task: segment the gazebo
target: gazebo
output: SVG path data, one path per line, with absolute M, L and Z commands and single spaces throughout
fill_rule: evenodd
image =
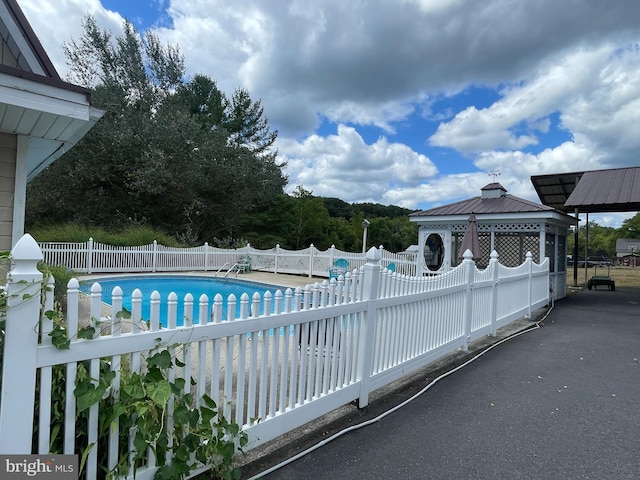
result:
M 419 225 L 418 257 L 425 260 L 418 263 L 418 275 L 444 272 L 459 264 L 461 260 L 459 252 L 464 234 L 469 224 L 469 217 L 474 214 L 481 253 L 473 252 L 478 259 L 476 263 L 479 268 L 487 268 L 491 253 L 494 249 L 498 253 L 500 263 L 506 266 L 518 266 L 525 260 L 526 254 L 530 251 L 536 263 L 549 257 L 554 299 L 566 296 L 566 279 L 567 234 L 570 226 L 576 222 L 574 218 L 556 209 L 508 194 L 506 189 L 500 183 L 494 182 L 482 187 L 480 196 L 411 214 L 409 219 Z

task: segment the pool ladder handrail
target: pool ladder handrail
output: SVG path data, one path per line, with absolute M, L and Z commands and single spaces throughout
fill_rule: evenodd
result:
M 233 271 L 237 272 L 236 273 L 236 279 L 241 271 L 245 271 L 243 265 L 240 264 L 242 263 L 236 262 L 232 266 L 230 262 L 226 262 L 223 266 L 219 268 L 214 277 L 217 277 L 218 273 L 219 273 L 226 268 L 229 267 L 225 274 L 224 278 L 227 278 L 229 274 Z
M 236 278 L 238 278 L 238 274 L 245 271 L 243 266 L 238 262 L 237 262 L 233 264 L 233 266 L 224 274 L 224 278 L 227 278 L 231 272 L 235 271 L 236 273 Z
M 236 279 L 241 270 L 240 265 L 239 263 L 236 263 L 228 269 L 225 275 L 225 278 L 227 278 L 229 274 L 230 273 L 235 270 L 236 274 Z
M 231 265 L 231 263 L 230 262 L 226 262 L 223 266 L 218 269 L 214 276 L 215 277 L 217 277 L 220 272 L 226 268 L 230 267 Z M 233 268 L 232 266 L 231 268 Z M 228 274 L 228 271 L 227 272 Z

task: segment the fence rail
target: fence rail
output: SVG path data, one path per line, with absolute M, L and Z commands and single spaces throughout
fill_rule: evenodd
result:
M 159 298 L 153 297 L 148 329 L 142 328 L 141 294 L 134 294 L 127 334 L 122 316 L 122 293 L 117 286 L 112 292 L 112 309 L 106 317 L 101 309 L 101 286 L 96 283 L 91 289 L 89 314 L 80 315 L 78 282 L 74 278 L 68 283 L 66 324 L 70 347 L 64 351 L 54 347 L 46 334 L 52 327 L 50 320 L 40 312 L 41 275 L 35 267 L 42 255 L 35 241 L 27 234 L 12 251 L 14 265 L 9 275 L 5 349 L 0 416 L 0 450 L 4 453 L 48 453 L 55 428 L 61 428 L 64 439 L 64 453 L 79 453 L 87 446 L 75 444 L 77 408 L 72 390 L 79 365 L 88 363 L 93 376 L 98 374 L 100 359 L 108 358 L 114 371 L 124 362 L 134 371 L 141 369 L 140 359 L 161 345 L 181 360 L 181 367 L 174 367 L 173 376 L 193 379 L 191 388 L 196 402 L 206 393 L 222 406 L 226 417 L 238 423 L 250 437 L 249 447 L 256 447 L 352 401 L 366 407 L 371 392 L 457 349 L 466 349 L 471 342 L 516 319 L 531 316 L 532 311 L 549 303 L 549 260 L 535 265 L 530 252 L 522 265 L 512 268 L 500 265 L 495 251 L 487 268 L 479 271 L 469 254 L 458 267 L 438 276 L 420 277 L 401 275 L 383 268 L 382 253 L 373 247 L 366 255 L 366 264 L 343 277 L 292 290 L 228 299 L 227 319 L 223 321 L 222 296 L 178 299 L 170 294 L 168 304 L 184 303 L 184 326 L 176 326 L 176 308 L 168 308 L 168 318 L 160 319 Z M 64 412 L 54 415 L 52 403 L 52 368 L 64 366 L 66 397 Z M 86 478 L 96 478 L 101 468 L 112 469 L 116 464 L 116 455 L 109 454 L 108 465 L 98 465 L 99 447 L 94 447 L 86 460 Z M 101 318 L 102 334 L 86 341 L 75 337 L 79 327 Z M 98 406 L 89 410 L 87 441 L 103 447 L 97 438 Z M 116 417 L 107 445 L 117 445 L 135 433 L 121 430 Z M 138 469 L 136 479 L 152 478 L 157 468 L 151 456 L 147 465 Z M 45 309 L 52 307 L 51 293 L 45 293 Z M 110 388 L 118 390 L 120 377 L 116 375 Z M 235 316 L 237 300 L 240 304 L 240 316 Z M 166 422 L 173 422 L 169 406 Z
M 215 271 L 226 265 L 234 265 L 242 255 L 248 255 L 252 258 L 253 268 L 266 272 L 304 275 L 321 277 L 328 276 L 329 269 L 339 257 L 347 259 L 352 268 L 358 268 L 365 264 L 364 254 L 342 251 L 332 247 L 322 252 L 313 246 L 299 251 L 286 250 L 277 245 L 273 249 L 265 250 L 255 249 L 250 245 L 237 249 L 223 249 L 210 246 L 206 243 L 200 247 L 185 248 L 169 247 L 158 244 L 155 240 L 152 244 L 137 246 L 115 246 L 98 243 L 91 238 L 86 242 L 79 243 L 53 242 L 39 242 L 45 262 L 51 265 L 61 265 L 80 273 L 117 273 L 140 272 L 193 271 Z M 383 267 L 393 263 L 398 273 L 408 275 L 416 275 L 416 262 L 404 256 L 381 249 Z

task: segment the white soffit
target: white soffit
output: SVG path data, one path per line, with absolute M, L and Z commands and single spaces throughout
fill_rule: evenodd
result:
M 79 119 L 85 121 L 89 120 L 89 104 L 85 94 L 78 92 L 71 91 L 2 73 L 0 73 L 0 104 L 12 105 L 37 111 Z

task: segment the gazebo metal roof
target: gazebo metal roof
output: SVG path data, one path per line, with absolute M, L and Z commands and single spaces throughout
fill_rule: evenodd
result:
M 554 208 L 511 195 L 506 193 L 506 189 L 498 183 L 494 183 L 483 187 L 483 193 L 492 190 L 500 192 L 500 196 L 488 198 L 484 196 L 479 196 L 446 205 L 412 213 L 409 217 L 438 216 L 480 214 L 514 213 L 537 212 L 544 212 L 553 211 Z

